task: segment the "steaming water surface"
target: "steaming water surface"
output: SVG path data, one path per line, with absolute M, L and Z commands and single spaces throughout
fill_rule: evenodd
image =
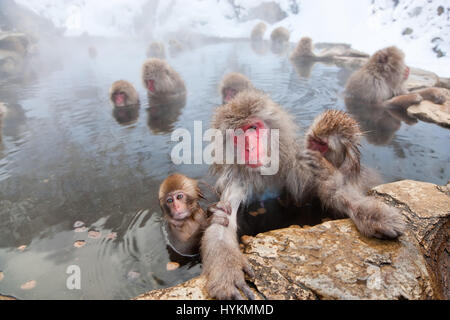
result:
M 166 176 L 178 171 L 195 178 L 205 178 L 208 166 L 204 165 L 174 165 L 170 159 L 170 152 L 175 143 L 169 137 L 175 128 L 186 128 L 193 132 L 193 120 L 202 120 L 204 130 L 208 129 L 213 109 L 221 103 L 217 87 L 225 72 L 236 71 L 246 74 L 257 87 L 269 93 L 273 99 L 294 114 L 304 130 L 321 111 L 332 108 L 345 109 L 342 91 L 350 72 L 331 65 L 317 64 L 299 74 L 284 54 L 275 54 L 266 48 L 253 48 L 246 42 L 209 45 L 167 59 L 185 80 L 188 92 L 186 106 L 168 112 L 151 113 L 146 110 L 149 106 L 140 79 L 140 71 L 147 43 L 131 43 L 118 49 L 118 42 L 105 42 L 97 45 L 98 57 L 89 60 L 87 45 L 69 41 L 57 47 L 52 55 L 41 54 L 30 66 L 32 72 L 21 78 L 0 80 L 0 101 L 5 102 L 9 110 L 3 129 L 3 142 L 0 148 L 0 270 L 4 277 L 0 282 L 0 293 L 28 299 L 128 299 L 152 289 L 171 286 L 198 275 L 202 270 L 197 261 L 183 261 L 177 270 L 167 272 L 166 265 L 172 259 L 163 237 L 157 193 L 159 185 Z M 435 125 L 419 122 L 410 126 L 391 116 L 365 110 L 356 114 L 368 136 L 362 147 L 364 164 L 381 170 L 386 180 L 412 179 L 445 184 L 449 176 L 449 132 Z M 120 125 L 114 117 L 108 99 L 108 90 L 111 82 L 122 78 L 133 83 L 140 94 L 141 105 L 136 123 Z M 72 264 L 81 268 L 81 290 L 68 290 L 66 270 Z M 32 290 L 21 290 L 21 285 L 31 280 L 37 281 Z M 88 230 L 75 233 L 75 223 L 82 221 Z M 84 240 L 84 246 L 76 249 L 74 242 Z M 17 249 L 26 244 L 25 250 Z

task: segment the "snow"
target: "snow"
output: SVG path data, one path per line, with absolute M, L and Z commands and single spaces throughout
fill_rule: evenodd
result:
M 391 45 L 396 45 L 406 53 L 406 62 L 412 66 L 432 71 L 441 76 L 450 77 L 450 11 L 447 0 L 324 0 L 274 0 L 288 16 L 284 19 L 268 27 L 265 37 L 269 38 L 270 32 L 280 25 L 291 31 L 291 41 L 297 42 L 302 36 L 310 36 L 316 42 L 341 42 L 350 43 L 353 48 L 372 54 L 378 49 Z M 249 37 L 252 27 L 262 20 L 242 21 L 251 9 L 268 0 L 134 0 L 14 0 L 49 19 L 58 27 L 65 27 L 67 36 L 75 36 L 87 32 L 91 35 L 111 37 L 120 36 L 142 36 L 144 31 L 151 30 L 152 37 L 164 39 L 166 34 L 188 30 L 210 36 L 233 38 Z M 439 59 L 432 49 L 436 47 L 447 55 Z M 402 35 L 406 28 L 410 28 L 414 31 L 408 35 Z M 443 6 L 443 13 L 438 15 L 438 6 Z

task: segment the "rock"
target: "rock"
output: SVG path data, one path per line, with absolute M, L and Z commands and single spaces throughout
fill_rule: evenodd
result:
M 23 70 L 24 62 L 22 57 L 18 54 L 12 51 L 0 50 L 0 74 L 6 74 L 8 75 L 13 74 L 19 72 Z
M 252 266 L 256 275 L 252 285 L 258 299 L 437 299 L 445 297 L 449 298 L 449 257 L 448 253 L 449 239 L 450 192 L 448 186 L 440 187 L 433 184 L 406 180 L 376 187 L 370 192 L 375 196 L 399 208 L 408 226 L 405 234 L 395 241 L 380 240 L 364 237 L 356 229 L 352 221 L 348 219 L 330 221 L 311 227 L 292 227 L 268 232 L 246 238 L 244 252 Z M 203 275 L 174 287 L 152 291 L 135 298 L 144 300 L 151 299 L 209 299 L 205 289 L 206 280 Z
M 340 45 L 339 45 L 334 46 L 323 50 L 317 55 L 320 57 L 328 57 L 332 58 L 339 57 L 351 57 L 368 58 L 370 55 L 361 51 L 344 46 Z
M 436 287 L 434 298 L 441 298 L 450 299 L 450 182 L 445 186 L 439 186 L 429 183 L 406 180 L 398 182 L 379 186 L 373 189 L 372 193 L 385 199 L 390 199 L 390 202 L 401 208 L 403 214 L 406 218 L 408 226 L 408 233 L 411 233 L 419 244 L 422 252 L 427 261 L 427 265 Z
M 35 42 L 43 37 L 55 37 L 60 35 L 63 31 L 55 28 L 51 21 L 41 17 L 32 11 L 18 4 L 13 0 L 0 0 L 0 25 L 1 29 L 6 30 L 18 31 L 30 35 L 32 41 Z
M 431 72 L 416 68 L 410 68 L 410 75 L 406 83 L 406 87 L 409 91 L 430 87 L 436 87 L 439 82 L 439 77 L 435 74 Z
M 438 82 L 436 86 L 438 87 L 447 88 L 445 89 L 450 89 L 450 78 L 441 78 L 443 77 L 439 78 Z
M 338 56 L 333 58 L 333 60 L 336 65 L 343 68 L 352 69 L 357 69 L 363 66 L 368 60 L 368 58 L 360 57 L 354 57 Z
M 147 293 L 141 295 L 135 298 L 135 300 L 179 300 L 183 299 L 196 300 L 204 300 L 209 298 L 205 290 L 206 280 L 204 277 L 197 277 L 179 285 L 174 287 L 163 289 L 151 291 Z
M 0 50 L 11 51 L 23 57 L 27 54 L 30 42 L 26 35 L 22 33 L 8 32 L 0 32 Z
M 441 105 L 425 100 L 419 104 L 408 107 L 407 111 L 408 115 L 414 117 L 423 121 L 428 122 L 435 123 L 441 126 L 446 128 L 450 128 L 450 90 L 445 89 L 441 89 L 444 93 L 447 99 L 445 103 Z
M 413 33 L 413 29 L 412 29 L 408 27 L 407 28 L 406 27 L 402 33 L 402 35 L 409 35 Z
M 245 21 L 258 19 L 259 20 L 263 20 L 271 24 L 273 24 L 286 18 L 287 16 L 286 12 L 283 11 L 278 3 L 274 2 L 264 2 L 259 5 L 248 10 L 248 15 L 240 20 Z

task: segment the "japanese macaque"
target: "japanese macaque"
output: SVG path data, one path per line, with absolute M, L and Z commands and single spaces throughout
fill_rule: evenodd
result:
M 404 64 L 404 53 L 396 47 L 392 46 L 380 50 L 371 56 L 368 62 L 351 76 L 348 81 L 346 87 L 346 99 L 361 100 L 370 103 L 388 107 L 397 107 L 406 108 L 411 105 L 420 103 L 424 99 L 429 100 L 440 105 L 445 102 L 445 97 L 435 88 L 428 88 L 409 93 L 405 87 L 405 83 L 408 78 L 410 73 L 410 68 Z
M 166 57 L 165 53 L 165 49 L 163 43 L 159 42 L 152 42 L 149 46 L 147 50 L 146 54 L 148 58 L 152 58 L 165 59 Z
M 317 196 L 325 207 L 351 218 L 364 236 L 393 239 L 402 234 L 403 222 L 400 215 L 396 209 L 364 194 L 355 183 L 346 183 L 345 175 L 318 152 L 301 146 L 302 138 L 297 136 L 297 128 L 292 117 L 262 92 L 246 90 L 240 93 L 228 103 L 216 109 L 213 118 L 212 127 L 221 131 L 223 139 L 216 139 L 218 144 L 234 150 L 235 162 L 231 163 L 219 160 L 211 166 L 212 173 L 217 177 L 216 188 L 221 195 L 220 202 L 210 210 L 213 215 L 229 220 L 227 228 L 222 224 L 213 222 L 206 230 L 202 239 L 201 251 L 203 264 L 203 272 L 207 280 L 206 288 L 211 296 L 219 299 L 242 298 L 239 290 L 250 299 L 255 298 L 244 278 L 244 272 L 253 277 L 252 269 L 240 251 L 236 232 L 238 228 L 236 216 L 240 206 L 257 200 L 269 190 L 274 193 L 285 191 L 295 202 L 302 203 L 307 196 Z M 269 173 L 274 162 L 278 169 Z M 242 164 L 237 164 L 236 159 L 240 159 Z M 265 146 L 271 146 L 270 150 L 265 150 Z
M 306 133 L 305 144 L 308 149 L 318 151 L 323 156 L 337 169 L 341 172 L 346 180 L 356 184 L 365 192 L 381 182 L 380 177 L 372 170 L 361 165 L 360 158 L 361 157 L 359 148 L 361 139 L 363 135 L 357 122 L 345 112 L 337 110 L 328 110 L 316 117 Z
M 164 180 L 159 189 L 159 200 L 164 219 L 167 223 L 167 230 L 169 244 L 176 252 L 182 255 L 190 255 L 198 253 L 200 244 L 200 240 L 206 227 L 209 225 L 207 216 L 203 209 L 200 207 L 199 200 L 204 198 L 196 180 L 187 177 L 181 174 L 173 174 Z
M 272 31 L 271 36 L 270 34 L 271 41 L 276 42 L 282 43 L 284 42 L 288 42 L 290 37 L 290 33 L 289 32 L 286 28 L 282 27 L 278 27 Z
M 122 125 L 129 125 L 134 123 L 138 121 L 140 107 L 139 103 L 134 105 L 127 106 L 121 107 L 114 107 L 113 110 L 113 115 L 117 122 Z
M 185 84 L 181 77 L 166 61 L 156 58 L 152 58 L 145 61 L 142 68 L 142 76 L 143 84 L 147 91 L 149 97 L 166 97 L 181 94 L 186 92 Z
M 251 36 L 251 40 L 254 41 L 259 41 L 263 40 L 264 34 L 267 28 L 266 24 L 262 22 L 260 22 L 252 29 Z
M 130 106 L 139 104 L 139 97 L 137 92 L 133 85 L 129 82 L 124 80 L 118 80 L 111 85 L 110 92 L 110 100 L 113 106 L 117 108 L 122 107 Z
M 307 37 L 303 37 L 299 42 L 294 50 L 290 56 L 291 60 L 301 60 L 324 61 L 332 61 L 335 57 L 339 57 L 343 56 L 348 57 L 368 57 L 368 55 L 364 53 L 357 50 L 352 49 L 347 46 L 343 45 L 335 45 L 330 47 L 323 50 L 317 54 L 314 53 L 314 47 L 311 38 Z
M 225 75 L 222 80 L 220 84 L 219 88 L 222 98 L 223 103 L 229 102 L 239 92 L 249 89 L 253 89 L 253 86 L 250 80 L 241 73 L 232 72 Z

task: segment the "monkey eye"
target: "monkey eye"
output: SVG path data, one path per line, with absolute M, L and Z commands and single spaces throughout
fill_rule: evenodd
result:
M 173 203 L 173 198 L 169 198 L 165 201 L 168 203 Z
M 183 194 L 179 194 L 178 196 L 177 194 L 177 199 L 180 200 L 183 198 Z

